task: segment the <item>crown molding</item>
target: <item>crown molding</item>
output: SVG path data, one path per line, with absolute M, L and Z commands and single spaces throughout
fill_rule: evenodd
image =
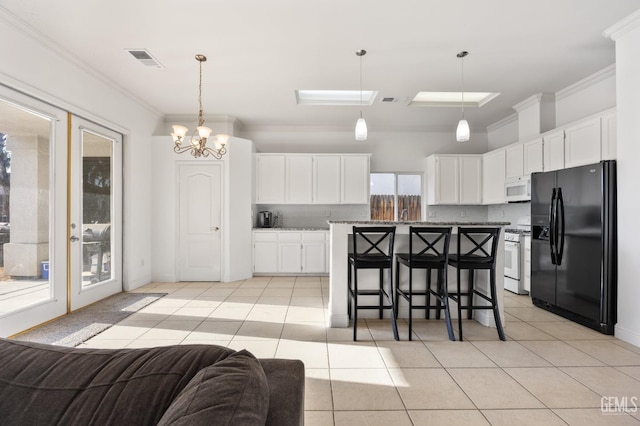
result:
M 552 93 L 539 93 L 529 97 L 517 104 L 511 107 L 518 112 L 520 112 L 525 109 L 532 106 L 545 102 L 554 102 L 556 98 L 556 95 Z
M 133 95 L 115 82 L 87 64 L 62 46 L 33 27 L 20 18 L 4 8 L 0 6 L 0 22 L 4 25 L 13 27 L 58 56 L 68 62 L 84 71 L 120 94 L 131 100 L 153 114 L 161 117 L 162 113 L 142 99 Z
M 584 90 L 601 82 L 616 75 L 616 65 L 614 63 L 591 75 L 556 92 L 556 100 L 561 100 L 577 92 Z
M 487 126 L 487 132 L 492 132 L 500 128 L 508 125 L 518 121 L 518 117 L 519 118 L 517 113 L 514 113 L 492 124 Z
M 615 41 L 629 32 L 635 29 L 640 28 L 640 9 L 633 13 L 622 19 L 622 20 L 603 31 L 603 36 Z

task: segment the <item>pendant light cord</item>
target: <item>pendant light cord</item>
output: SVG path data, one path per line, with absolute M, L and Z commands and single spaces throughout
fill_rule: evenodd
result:
M 364 55 L 360 55 L 360 118 L 362 118 L 362 56 Z
M 462 56 L 461 60 L 462 78 L 461 77 L 462 85 L 462 90 L 461 94 L 462 100 L 462 118 L 464 121 L 464 56 Z
M 199 94 L 198 98 L 199 104 L 199 108 L 198 125 L 201 126 L 204 124 L 203 114 L 202 97 L 202 61 L 199 61 Z

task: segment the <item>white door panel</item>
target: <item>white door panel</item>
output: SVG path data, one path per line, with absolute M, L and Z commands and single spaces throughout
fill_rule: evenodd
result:
M 180 164 L 179 179 L 179 237 L 178 272 L 180 281 L 221 281 L 221 223 L 222 177 L 222 163 L 208 163 L 206 164 Z

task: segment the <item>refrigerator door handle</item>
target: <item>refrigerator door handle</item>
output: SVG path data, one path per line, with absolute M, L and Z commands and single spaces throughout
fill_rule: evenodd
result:
M 565 237 L 565 213 L 563 197 L 561 188 L 558 188 L 556 207 L 558 212 L 556 215 L 556 220 L 559 224 L 557 233 L 556 238 L 557 244 L 559 241 L 559 249 L 557 250 L 556 259 L 557 265 L 561 265 L 563 256 Z
M 556 210 L 556 188 L 553 188 L 549 212 L 549 233 L 550 255 L 552 264 L 556 265 L 556 234 L 555 230 Z

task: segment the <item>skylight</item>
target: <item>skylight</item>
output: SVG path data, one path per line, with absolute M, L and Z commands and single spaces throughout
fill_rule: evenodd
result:
M 378 91 L 362 90 L 362 99 L 360 90 L 296 90 L 296 98 L 297 104 L 302 105 L 353 106 L 360 106 L 362 101 L 362 105 L 372 105 L 377 95 Z
M 460 107 L 462 104 L 462 92 L 420 92 L 410 101 L 409 106 L 432 107 Z M 481 107 L 493 99 L 500 95 L 500 93 L 482 92 L 464 92 L 464 106 L 469 107 Z

